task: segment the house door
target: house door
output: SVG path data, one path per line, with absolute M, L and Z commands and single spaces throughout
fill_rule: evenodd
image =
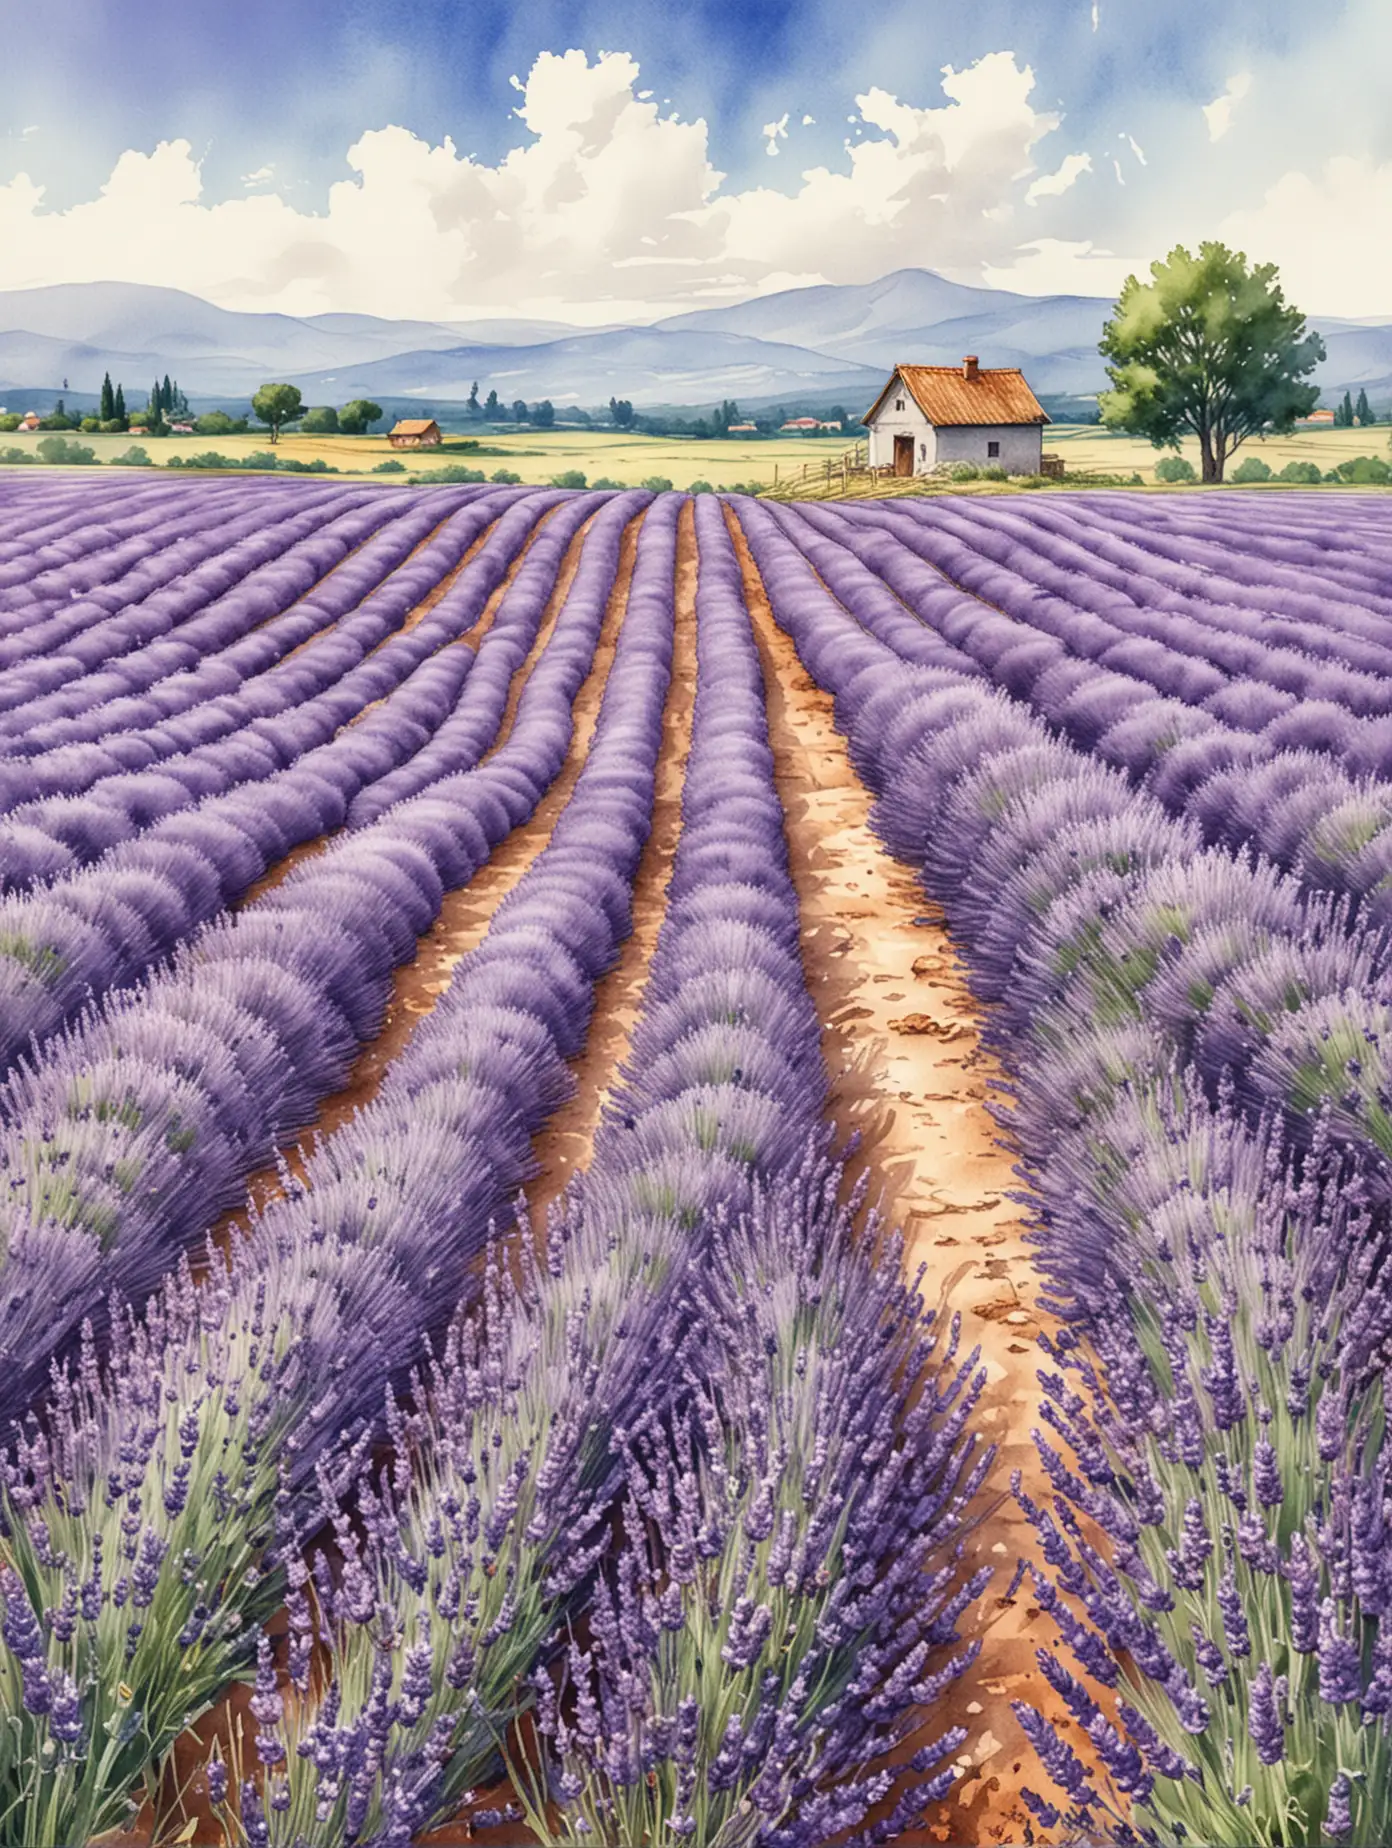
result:
M 914 470 L 914 440 L 912 436 L 896 434 L 894 440 L 894 476 L 899 477 L 912 477 Z

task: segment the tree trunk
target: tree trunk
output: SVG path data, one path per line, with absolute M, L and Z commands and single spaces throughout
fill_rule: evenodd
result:
M 1222 481 L 1222 462 L 1221 449 L 1215 450 L 1212 430 L 1206 425 L 1200 427 L 1199 433 L 1201 452 L 1201 479 L 1205 484 Z

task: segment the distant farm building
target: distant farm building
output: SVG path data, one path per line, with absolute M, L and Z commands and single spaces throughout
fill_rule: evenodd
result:
M 823 427 L 817 418 L 803 417 L 789 420 L 780 425 L 780 431 L 798 434 L 805 434 L 815 432 Z
M 1331 426 L 1335 424 L 1335 412 L 1331 409 L 1316 409 L 1307 416 L 1298 420 L 1301 424 Z
M 193 424 L 189 422 L 175 422 L 170 425 L 171 432 L 174 434 L 191 434 L 195 431 Z
M 438 424 L 433 420 L 402 420 L 397 422 L 389 433 L 388 442 L 395 448 L 411 448 L 437 446 L 441 443 L 442 437 Z
M 998 465 L 1011 474 L 1039 474 L 1043 427 L 1050 421 L 1018 368 L 981 369 L 976 356 L 966 356 L 959 367 L 899 365 L 863 420 L 869 431 L 869 465 L 904 477 L 928 473 L 939 466 L 962 462 Z
M 733 423 L 726 426 L 726 434 L 735 434 L 756 433 L 758 427 L 756 423 L 747 421 L 748 422 Z
M 37 412 L 30 410 L 23 415 L 17 428 L 22 431 L 34 431 L 40 427 L 40 420 Z

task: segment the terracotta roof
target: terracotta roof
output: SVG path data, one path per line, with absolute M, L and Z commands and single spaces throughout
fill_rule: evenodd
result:
M 436 427 L 436 422 L 433 418 L 423 420 L 401 420 L 396 423 L 389 434 L 422 434 Z
M 1049 420 L 1018 368 L 979 369 L 974 379 L 967 380 L 961 367 L 939 367 L 899 365 L 862 421 L 868 422 L 877 412 L 899 378 L 932 425 L 955 426 L 998 424 L 1048 424 Z

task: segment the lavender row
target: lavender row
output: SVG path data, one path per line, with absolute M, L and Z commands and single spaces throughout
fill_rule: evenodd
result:
M 302 540 L 311 558 L 316 551 L 315 536 L 325 523 L 326 497 L 316 496 L 314 503 L 268 521 L 260 508 L 225 509 L 222 521 L 197 539 L 179 541 L 131 573 L 138 600 L 133 610 L 123 600 L 111 610 L 92 596 L 70 599 L 60 611 L 39 624 L 27 625 L 0 646 L 0 707 L 11 729 L 23 727 L 30 703 L 46 693 L 167 631 L 238 582 L 252 566 L 278 561 L 290 542 Z M 366 491 L 353 507 L 364 521 L 380 521 L 382 505 Z
M 1279 1830 L 1377 1840 L 1385 1827 L 1386 1667 L 1377 1641 L 1388 1553 L 1385 1529 L 1363 1525 L 1362 1562 L 1350 1581 L 1346 1535 L 1323 1511 L 1365 1508 L 1385 1475 L 1378 1372 L 1392 1318 L 1374 1199 L 1387 1199 L 1389 1147 L 1378 1053 L 1386 950 L 1269 869 L 1207 850 L 1143 796 L 968 684 L 942 676 L 915 697 L 918 740 L 892 759 L 882 746 L 892 671 L 865 639 L 845 657 L 846 619 L 790 553 L 754 529 L 766 582 L 810 672 L 837 690 L 839 719 L 885 815 L 905 801 L 937 821 L 924 840 L 923 880 L 958 932 L 979 992 L 1000 1002 L 998 1034 L 1015 1081 L 1011 1125 L 1027 1156 L 1042 1261 L 1071 1325 L 1055 1349 L 1039 1455 L 1057 1493 L 1051 1510 L 1021 1499 L 1055 1573 L 1036 1572 L 1036 1596 L 1070 1645 L 1074 1670 L 1044 1651 L 1040 1667 L 1088 1734 L 1107 1776 L 1097 1781 L 1034 1708 L 1019 1715 L 1061 1797 L 1032 1799 L 1042 1821 L 1111 1833 L 1140 1804 L 1158 1839 L 1284 1839 Z M 1119 1731 L 1075 1671 L 1122 1693 Z M 1109 1536 L 1110 1565 L 1085 1543 L 1082 1518 Z
M 1173 815 L 1193 818 L 1210 844 L 1254 847 L 1315 892 L 1361 900 L 1379 922 L 1389 913 L 1385 877 L 1392 838 L 1392 794 L 1381 781 L 1367 781 L 1342 769 L 1320 748 L 1281 747 L 1272 741 L 1276 726 L 1257 739 L 1140 682 L 1127 684 L 1090 662 L 1059 660 L 1056 642 L 1039 635 L 1000 649 L 1001 636 L 968 604 L 944 624 L 938 661 L 954 670 L 987 668 L 996 684 L 1040 713 L 1105 763 L 1119 766 Z M 906 660 L 932 661 L 919 644 L 913 658 L 902 646 L 899 633 L 911 618 L 905 609 L 890 619 L 877 615 L 886 587 L 848 551 L 833 564 L 834 546 L 804 535 L 797 536 L 824 581 Z M 1357 722 L 1340 713 L 1338 725 L 1326 728 L 1313 702 L 1289 714 L 1293 735 L 1319 747 Z M 883 550 L 857 542 L 855 551 L 897 577 Z M 766 520 L 765 509 L 750 509 L 750 521 Z M 1115 716 L 1118 697 L 1125 716 Z
M 202 738 L 206 711 L 268 669 L 371 601 L 389 598 L 397 570 L 415 564 L 414 554 L 430 551 L 443 522 L 461 530 L 478 497 L 467 503 L 457 491 L 423 498 L 372 531 L 360 513 L 323 525 L 305 550 L 291 548 L 300 566 L 327 565 L 320 576 L 302 570 L 303 588 L 287 599 L 285 579 L 278 569 L 258 568 L 171 633 L 37 702 L 25 713 L 25 731 L 10 740 L 8 756 L 30 760 L 10 775 L 34 774 L 37 794 L 89 782 L 93 773 L 136 766 Z M 490 504 L 496 514 L 509 503 L 501 497 Z M 103 745 L 115 755 L 101 757 Z
M 876 566 L 919 614 L 990 667 L 992 674 L 1087 746 L 1107 755 L 1110 730 L 1125 723 L 1133 708 L 1160 695 L 1192 710 L 1183 734 L 1255 759 L 1291 746 L 1327 751 L 1356 773 L 1382 769 L 1392 748 L 1392 681 L 1271 647 L 1252 635 L 1225 646 L 1210 623 L 1166 618 L 1166 641 L 1127 633 L 1114 622 L 1023 583 L 1016 575 L 974 558 L 967 544 L 931 535 L 908 517 L 875 514 L 863 524 L 894 525 L 891 543 L 879 551 Z M 861 522 L 827 515 L 851 549 L 861 549 Z M 957 587 L 958 576 L 974 593 L 965 597 Z M 1226 652 L 1229 667 L 1213 664 Z
M 1095 502 L 1107 530 L 1124 537 L 1149 567 L 1153 558 L 1163 570 L 1183 570 L 1191 561 L 1200 568 L 1196 594 L 1205 595 L 1204 577 L 1220 579 L 1224 598 L 1280 616 L 1288 612 L 1314 622 L 1330 621 L 1375 641 L 1387 641 L 1388 573 L 1392 552 L 1381 510 L 1375 505 L 1364 514 L 1354 499 L 1341 503 L 1338 520 L 1330 520 L 1327 500 L 1317 496 L 1284 496 L 1274 512 L 1253 507 L 1250 494 L 1209 496 L 1179 512 L 1130 497 L 1097 496 Z
M 186 515 L 196 531 L 224 519 L 238 504 L 229 486 L 199 506 L 148 493 L 125 509 L 87 506 L 87 520 L 75 531 L 53 542 L 44 542 L 44 527 L 32 508 L 18 530 L 28 527 L 34 533 L 31 548 L 8 566 L 0 566 L 0 637 L 8 637 L 47 617 L 78 594 L 92 593 L 109 603 L 109 585 L 184 536 Z
M 606 1718 L 574 1753 L 560 1724 L 554 1670 L 539 1662 L 528 1681 L 543 1753 L 527 1819 L 545 1840 L 589 1825 L 600 1839 L 746 1840 L 751 1803 L 787 1841 L 819 1840 L 884 1795 L 890 1775 L 861 1771 L 899 1735 L 911 1702 L 932 1698 L 962 1664 L 918 1678 L 931 1642 L 949 1641 L 956 1611 L 943 1574 L 925 1582 L 923 1560 L 954 1527 L 970 1450 L 956 1445 L 972 1390 L 945 1352 L 914 1421 L 894 1393 L 920 1374 L 921 1308 L 899 1282 L 898 1251 L 866 1253 L 835 1206 L 836 1171 L 803 1163 L 824 1086 L 797 950 L 797 919 L 768 750 L 759 671 L 728 540 L 715 507 L 699 521 L 698 698 L 676 871 L 630 1063 L 644 1075 L 616 1096 L 591 1169 L 552 1235 L 550 1270 L 515 1301 L 495 1301 L 468 1340 L 478 1379 L 510 1382 L 496 1403 L 474 1392 L 466 1428 L 443 1375 L 399 1489 L 376 1503 L 366 1555 L 341 1527 L 356 1569 L 340 1588 L 320 1577 L 335 1679 L 286 1711 L 265 1656 L 257 1692 L 264 1786 L 244 1785 L 241 1816 L 273 1842 L 402 1839 L 448 1814 L 487 1763 L 516 1706 L 514 1676 L 539 1647 L 537 1579 L 545 1611 L 600 1558 L 594 1522 L 615 1490 L 611 1460 L 622 1461 L 628 1543 L 602 1570 L 589 1615 L 594 1648 L 567 1658 L 583 1709 Z M 876 1595 L 876 1646 L 866 1641 L 868 1610 L 833 1591 L 842 1550 L 869 1582 L 876 1558 L 896 1557 L 898 1591 Z M 782 1433 L 794 1452 L 781 1468 L 766 1446 L 793 1378 L 808 1382 Z M 956 1774 L 947 1771 L 912 1793 L 874 1839 L 888 1839 Z M 782 1139 L 743 1107 L 775 1099 L 796 1113 Z M 482 1561 L 459 1524 L 460 1483 L 489 1549 Z M 812 1796 L 804 1770 L 849 1774 L 835 1793 Z M 699 1523 L 710 1570 L 691 1576 L 689 1523 Z M 566 986 L 566 960 L 551 943 L 535 964 Z M 960 1741 L 954 1733 L 917 1755 L 924 1773 Z M 835 1699 L 852 1659 L 860 1675 L 857 1700 Z M 588 1500 L 575 1498 L 576 1458 L 588 1458 Z M 753 1006 L 731 1022 L 732 980 Z M 792 1657 L 767 1645 L 772 1634 L 797 1637 Z M 660 1436 L 669 1415 L 681 1434 L 675 1454 Z M 691 1003 L 683 1021 L 670 1003 L 683 982 Z M 862 1505 L 859 1485 L 873 1475 L 881 1499 Z M 658 1553 L 646 1553 L 641 1515 L 650 1515 Z M 498 1601 L 497 1580 L 511 1568 L 514 1596 Z M 740 1458 L 727 1491 L 718 1459 Z M 653 1774 L 629 1779 L 624 1752 Z M 583 942 L 583 911 L 562 941 Z
M 1236 518 L 1224 542 L 1206 542 L 1198 531 L 1171 540 L 1107 505 L 1089 503 L 1036 509 L 984 503 L 967 520 L 953 520 L 950 527 L 1015 574 L 1136 633 L 1156 634 L 1161 618 L 1174 621 L 1179 634 L 1198 642 L 1207 631 L 1217 665 L 1261 676 L 1268 669 L 1282 688 L 1311 665 L 1304 655 L 1354 671 L 1345 683 L 1353 699 L 1369 697 L 1364 675 L 1385 676 L 1392 661 L 1392 598 L 1385 593 L 1385 570 L 1365 569 L 1356 591 L 1341 584 L 1336 569 L 1319 565 L 1317 578 L 1254 559 L 1245 552 Z
M 7 637 L 18 632 L 39 611 L 51 611 L 57 602 L 68 600 L 72 589 L 95 590 L 177 537 L 185 519 L 192 519 L 195 530 L 226 517 L 228 511 L 245 502 L 234 483 L 219 484 L 216 490 L 198 501 L 161 483 L 145 482 L 140 491 L 94 498 L 86 489 L 49 499 L 33 492 L 15 497 L 0 545 L 0 635 Z M 134 555 L 127 549 L 134 540 Z
M 161 781 L 133 779 L 131 819 L 146 824 L 74 876 L 0 903 L 0 988 L 8 1004 L 0 1044 L 0 1068 L 7 1069 L 33 1043 L 48 1039 L 87 1002 L 138 981 L 195 930 L 237 900 L 293 848 L 345 823 L 351 802 L 369 784 L 430 751 L 435 778 L 469 771 L 494 739 L 512 674 L 527 654 L 541 618 L 543 599 L 533 584 L 509 596 L 478 652 L 448 648 L 438 660 L 427 658 L 398 689 L 360 720 L 279 771 L 253 739 L 229 739 L 226 756 L 243 783 L 186 811 L 160 814 Z M 503 571 L 506 560 L 531 533 L 535 509 L 519 505 L 500 521 L 491 555 L 480 552 L 403 646 L 413 655 L 417 645 L 448 637 L 458 623 L 472 623 Z M 120 816 L 88 804 L 77 820 L 95 846 L 120 830 Z M 552 525 L 544 546 L 556 553 L 585 512 L 572 510 Z M 175 793 L 187 785 L 170 777 Z
M 121 1820 L 141 1778 L 254 1655 L 258 1628 L 288 1584 L 301 1726 L 323 1736 L 336 1722 L 317 1682 L 310 1699 L 308 1578 L 294 1543 L 301 1523 L 321 1518 L 315 1478 L 330 1513 L 361 1458 L 356 1439 L 381 1425 L 387 1393 L 426 1352 L 423 1340 L 486 1283 L 468 1268 L 529 1167 L 530 1136 L 573 1086 L 565 1062 L 582 1044 L 597 982 L 630 926 L 632 880 L 647 832 L 671 650 L 676 499 L 654 508 L 641 530 L 626 614 L 587 761 L 553 834 L 367 1108 L 315 1150 L 303 1177 L 195 1291 L 185 1272 L 169 1283 L 142 1320 L 123 1315 L 109 1367 L 89 1359 L 46 1416 L 47 1442 L 19 1446 L 7 1476 L 9 1518 L 35 1604 L 14 1577 L 5 1583 L 9 1639 L 80 1584 L 83 1621 L 16 1659 L 1 1697 L 18 1750 L 0 1765 L 0 1797 L 36 1838 L 77 1840 Z M 341 1691 L 337 1717 L 348 1766 L 330 1827 L 360 1835 L 379 1816 L 370 1765 L 351 1760 L 385 1721 L 403 1735 L 436 1733 L 441 1720 L 464 1723 L 457 1763 L 493 1755 L 492 1718 L 512 1700 L 517 1661 L 529 1664 L 555 1619 L 563 1586 L 551 1584 L 560 1536 L 605 1494 L 598 1390 L 554 1396 L 550 1382 L 576 1347 L 564 1320 L 549 1321 L 540 1301 L 557 1279 L 533 1273 L 520 1295 L 495 1264 L 487 1274 L 483 1329 L 457 1323 L 449 1351 L 432 1367 L 429 1415 L 391 1424 L 401 1455 L 381 1498 L 369 1495 L 370 1551 L 342 1527 L 350 1566 L 338 1587 L 319 1577 L 323 1618 L 372 1687 L 381 1674 L 383 1616 L 394 1607 L 413 1637 L 429 1574 L 437 1597 L 468 1575 L 477 1666 L 461 1681 L 464 1635 L 449 1640 L 455 1670 L 413 1708 L 409 1689 L 394 1714 L 359 1711 L 357 1681 Z M 461 1511 L 481 1491 L 490 1500 L 485 1557 L 474 1561 Z M 86 1748 L 131 1709 L 141 1721 L 117 1760 Z M 255 1714 L 264 1741 L 281 1709 L 264 1648 Z M 296 1757 L 287 1767 L 297 1797 L 314 1768 Z M 378 1574 L 371 1636 L 359 1597 Z M 122 1597 L 118 1575 L 135 1569 L 136 1598 Z M 32 1699 L 40 1682 L 60 1692 L 57 1705 Z M 45 1765 L 43 1779 L 24 1779 L 26 1761 Z M 117 1471 L 121 1495 L 101 1493 Z M 611 1290 L 610 1325 L 624 1305 Z
M 335 733 L 358 720 L 366 707 L 386 698 L 433 653 L 471 626 L 531 527 L 527 514 L 498 520 L 498 529 L 452 590 L 440 596 L 440 587 L 499 509 L 481 501 L 446 518 L 424 545 L 406 547 L 415 553 L 354 609 L 296 651 L 295 656 L 169 723 L 126 734 L 125 748 L 137 740 L 150 748 L 150 758 L 138 768 L 99 777 L 83 796 L 62 794 L 16 806 L 0 827 L 1 885 L 11 892 L 63 876 L 158 822 L 208 798 L 271 777 L 323 749 L 332 758 Z M 294 606 L 297 624 L 319 623 L 325 613 L 318 598 Z M 403 635 L 402 626 L 427 595 L 438 599 L 429 613 Z M 446 676 L 456 690 L 473 655 L 456 656 L 460 672 Z M 74 750 L 55 752 L 71 775 Z M 352 589 L 346 584 L 337 593 L 351 609 Z M 43 758 L 34 762 L 37 780 L 45 782 Z M 410 731 L 401 734 L 402 756 L 410 749 Z M 107 746 L 89 747 L 100 764 Z
M 60 565 L 101 548 L 108 526 L 152 518 L 151 509 L 173 509 L 179 500 L 187 504 L 198 488 L 138 475 L 120 480 L 43 476 L 22 478 L 12 475 L 4 483 L 0 506 L 6 514 L 5 536 L 0 537 L 0 598 L 16 597 L 21 606 L 25 600 L 22 590 L 34 566 Z M 255 490 L 273 492 L 284 485 L 261 479 L 217 484 L 219 492 Z M 111 510 L 110 520 L 93 520 L 94 509 Z M 315 484 L 316 492 L 330 484 Z
M 0 1272 L 0 1346 L 5 1356 L 0 1412 L 12 1417 L 23 1409 L 47 1360 L 112 1287 L 138 1301 L 222 1210 L 238 1203 L 247 1176 L 342 1083 L 359 1042 L 377 1030 L 395 966 L 409 959 L 450 889 L 466 884 L 499 840 L 531 813 L 565 760 L 570 706 L 591 662 L 617 564 L 620 530 L 643 497 L 615 497 L 597 518 L 550 644 L 524 688 L 512 733 L 488 764 L 455 776 L 299 867 L 251 906 L 206 928 L 134 996 L 118 997 L 50 1046 L 37 1066 L 12 1072 L 1 1095 L 0 1163 L 11 1180 L 0 1213 L 6 1260 Z M 201 863 L 196 850 L 165 848 L 180 857 L 181 879 Z M 216 872 L 205 858 L 206 903 L 215 902 Z

